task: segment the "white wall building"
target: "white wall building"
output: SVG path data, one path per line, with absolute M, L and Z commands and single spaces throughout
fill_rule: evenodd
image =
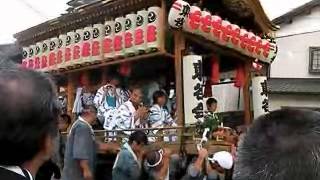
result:
M 292 107 L 305 108 L 320 109 L 320 0 L 313 0 L 308 3 L 293 10 L 275 19 L 273 22 L 280 26 L 280 30 L 277 31 L 276 38 L 277 44 L 279 48 L 277 57 L 270 67 L 270 78 L 268 83 L 270 89 L 269 100 L 270 110 Z

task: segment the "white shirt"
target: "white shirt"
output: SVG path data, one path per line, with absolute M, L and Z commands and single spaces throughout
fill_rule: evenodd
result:
M 23 172 L 21 168 L 17 166 L 0 166 L 0 168 L 3 168 L 10 171 L 20 175 L 24 177 L 26 177 Z M 24 169 L 28 174 L 30 180 L 33 180 L 33 178 L 30 172 L 26 169 Z

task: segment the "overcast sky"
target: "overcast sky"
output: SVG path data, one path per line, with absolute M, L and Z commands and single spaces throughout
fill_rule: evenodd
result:
M 68 0 L 2 0 L 0 8 L 0 21 L 1 25 L 0 32 L 0 44 L 9 43 L 14 42 L 13 34 L 28 28 L 36 25 L 45 21 L 56 17 L 63 13 L 67 7 L 66 2 Z M 275 18 L 289 11 L 294 8 L 303 4 L 311 0 L 260 0 L 266 12 L 270 19 Z

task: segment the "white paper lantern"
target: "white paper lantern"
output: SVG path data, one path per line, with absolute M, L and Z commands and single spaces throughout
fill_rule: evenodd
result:
M 33 45 L 30 45 L 28 49 L 29 53 L 28 51 L 28 68 L 30 69 L 34 69 L 34 63 L 35 51 L 35 47 L 37 46 Z
M 50 42 L 49 49 L 50 50 L 48 58 L 49 64 L 48 70 L 50 71 L 57 70 L 56 57 L 58 50 L 59 39 L 56 37 L 52 38 L 51 38 Z
M 69 68 L 73 66 L 73 53 L 75 42 L 75 32 L 73 31 L 69 32 L 68 31 L 66 38 L 66 46 L 64 52 L 64 57 L 65 61 L 64 62 L 64 66 L 65 68 Z
M 163 24 L 162 26 L 160 19 L 161 9 L 162 8 L 154 6 L 156 7 L 152 7 L 148 8 L 148 16 L 147 35 L 147 51 L 156 51 L 160 49 L 161 43 L 161 38 L 163 30 Z
M 199 31 L 200 35 L 201 35 L 207 39 L 210 39 L 211 35 L 211 30 L 212 24 L 211 26 L 212 18 L 211 13 L 207 11 L 202 11 L 201 14 L 201 20 L 200 33 Z
M 105 35 L 105 29 L 104 24 L 94 24 L 93 27 L 93 33 L 92 48 L 92 60 L 95 62 L 99 62 L 103 60 L 104 59 L 103 50 L 103 42 Z
M 137 54 L 142 53 L 144 53 L 147 49 L 147 33 L 148 15 L 148 11 L 144 10 L 141 10 L 137 12 L 137 17 L 135 33 L 135 42 Z
M 217 43 L 221 41 L 222 34 L 221 30 L 222 26 L 221 23 L 222 25 L 222 18 L 220 16 L 214 15 L 212 17 L 212 21 L 211 34 L 209 38 L 211 40 L 212 40 Z
M 34 65 L 34 69 L 39 70 L 41 69 L 41 58 L 42 54 L 41 53 L 41 48 L 42 44 L 43 43 L 39 42 L 37 44 L 36 42 L 35 51 Z
M 22 58 L 22 64 L 20 65 L 24 68 L 27 68 L 28 66 L 28 51 L 29 51 L 28 47 L 23 47 L 22 50 L 22 56 L 23 60 Z
M 264 76 L 260 76 L 252 78 L 252 91 L 253 105 L 254 119 L 264 114 L 268 113 L 268 99 L 266 85 L 267 87 L 266 81 L 267 83 L 267 78 Z
M 49 61 L 50 43 L 51 42 L 50 39 L 46 39 L 48 40 L 44 40 L 42 43 L 41 54 L 42 54 L 41 59 L 41 71 L 47 72 L 49 68 Z
M 173 4 L 171 8 L 170 9 L 168 17 L 168 21 L 169 25 L 173 28 L 178 29 L 182 28 L 185 22 L 186 18 L 189 14 L 190 10 L 190 4 L 182 0 L 176 0 Z
M 133 13 L 129 14 L 127 14 L 125 20 L 126 18 L 125 27 L 124 42 L 125 50 L 125 54 L 126 56 L 130 56 L 135 55 L 136 51 L 134 43 L 135 30 L 136 26 L 137 15 Z
M 115 22 L 113 21 L 106 21 L 105 24 L 105 35 L 103 44 L 104 58 L 106 59 L 110 59 L 114 58 L 114 50 L 113 46 L 114 42 L 115 26 Z
M 65 34 L 61 34 L 58 39 L 59 39 L 58 47 L 57 58 L 57 68 L 60 69 L 64 69 L 65 67 L 65 51 L 66 45 L 67 35 Z
M 231 40 L 231 38 L 228 32 L 229 32 L 228 29 L 229 27 L 231 30 L 231 23 L 229 21 L 225 20 L 223 20 L 221 24 L 222 26 L 222 33 L 221 37 L 222 35 L 220 42 L 219 40 L 219 44 L 226 46 L 228 45 Z
M 75 35 L 74 39 L 75 37 L 74 43 L 75 41 L 73 48 L 73 61 L 72 66 L 78 66 L 82 64 L 83 64 L 82 57 L 82 50 L 83 34 L 83 29 L 78 29 L 75 31 Z
M 233 24 L 231 25 L 233 33 L 233 34 L 230 41 L 229 46 L 234 49 L 237 49 L 236 46 L 237 48 L 240 42 L 239 36 L 240 34 L 240 27 L 237 25 Z
M 246 43 L 244 41 L 245 37 L 248 36 L 248 31 L 245 29 L 240 29 L 240 42 L 237 48 L 241 53 L 246 54 L 247 54 L 246 47 Z
M 119 17 L 115 19 L 115 28 L 114 45 L 114 54 L 116 57 L 123 56 L 125 55 L 124 42 L 125 23 L 125 21 L 126 21 L 124 17 Z
M 188 32 L 196 34 L 200 34 L 201 20 L 202 11 L 201 10 L 198 6 L 191 6 L 190 8 L 190 12 L 188 17 L 186 17 L 185 23 L 183 25 L 183 30 L 187 31 Z
M 83 29 L 83 40 L 82 44 L 81 51 L 82 62 L 85 64 L 90 64 L 92 62 L 91 55 L 92 50 L 91 50 L 93 35 L 93 28 L 92 26 L 88 26 Z

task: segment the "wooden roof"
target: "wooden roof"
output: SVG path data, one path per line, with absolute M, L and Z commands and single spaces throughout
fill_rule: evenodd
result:
M 84 6 L 80 6 L 77 11 L 73 13 L 67 14 L 61 16 L 25 30 L 14 35 L 18 42 L 21 46 L 26 46 L 58 35 L 76 29 L 87 26 L 88 24 L 103 23 L 106 19 L 110 19 L 119 16 L 144 8 L 148 6 L 156 5 L 160 5 L 161 0 L 105 0 L 101 1 L 97 1 Z M 277 27 L 269 20 L 264 11 L 259 1 L 257 0 L 246 0 L 248 3 L 254 14 L 254 18 L 255 22 L 260 28 L 264 32 L 268 32 L 277 30 Z

